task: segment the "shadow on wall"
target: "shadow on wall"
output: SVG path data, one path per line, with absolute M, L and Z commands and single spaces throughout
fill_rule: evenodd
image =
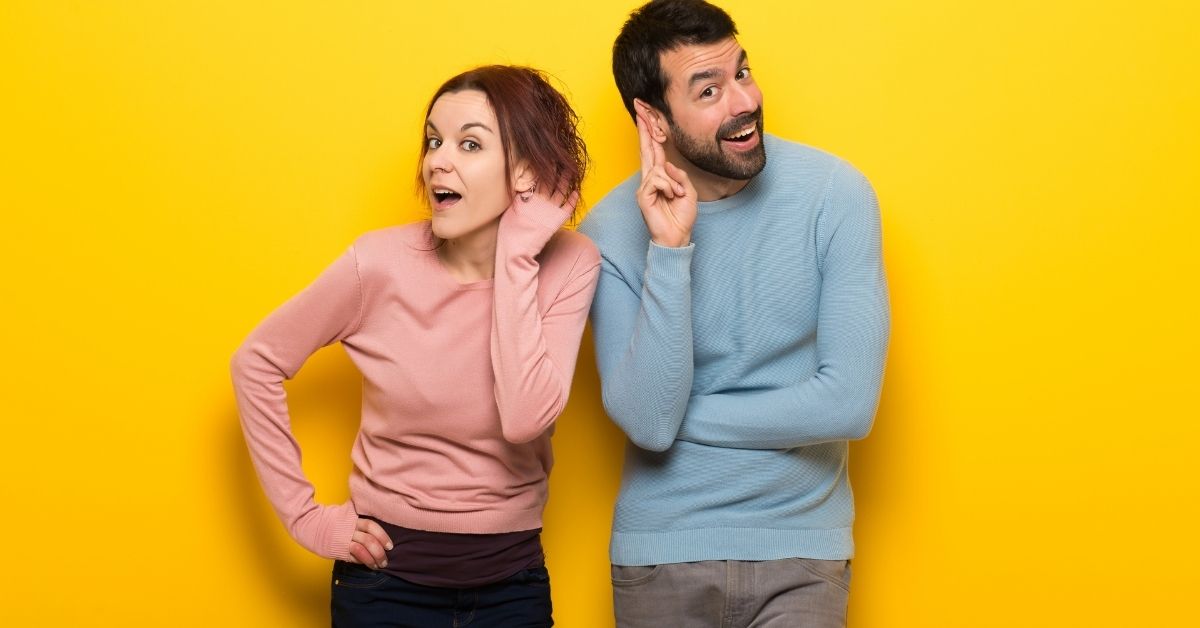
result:
M 925 326 L 921 320 L 923 312 L 949 305 L 936 302 L 936 295 L 922 294 L 918 286 L 929 285 L 934 271 L 909 225 L 898 219 L 889 220 L 887 188 L 879 188 L 883 197 L 884 249 L 891 313 L 891 333 L 881 399 L 872 431 L 866 439 L 851 443 L 850 475 L 856 503 L 855 537 L 861 564 L 865 564 L 884 554 L 894 554 L 898 546 L 913 540 L 896 540 L 897 516 L 910 515 L 929 480 L 921 476 L 930 468 L 937 444 L 930 441 L 935 434 L 924 419 L 937 413 L 938 400 L 928 373 L 905 370 L 901 366 L 921 363 L 911 355 L 927 351 L 933 339 L 920 337 Z M 855 578 L 869 577 L 866 570 Z M 911 520 L 899 525 L 912 525 Z
M 231 391 L 228 396 L 223 468 L 229 470 L 224 487 L 230 503 L 227 511 L 233 513 L 232 529 L 236 530 L 245 567 L 254 572 L 248 581 L 272 583 L 262 588 L 277 595 L 277 606 L 292 609 L 291 617 L 302 617 L 305 626 L 329 626 L 330 561 L 311 555 L 288 536 L 261 488 L 244 440 L 236 407 Z M 321 350 L 311 358 L 294 380 L 286 384 L 293 431 L 301 445 L 306 473 L 317 488 L 317 502 L 333 503 L 345 500 L 347 480 L 351 466 L 349 453 L 358 429 L 361 399 L 361 378 L 342 348 Z
M 583 337 L 567 408 L 555 427 L 553 439 L 555 462 L 550 481 L 550 495 L 544 519 L 543 541 L 549 549 L 579 553 L 574 558 L 586 560 L 598 559 L 606 568 L 608 536 L 613 507 L 619 486 L 626 437 L 606 416 L 602 403 L 600 381 L 597 372 L 590 324 Z M 608 573 L 606 569 L 604 576 L 607 583 Z

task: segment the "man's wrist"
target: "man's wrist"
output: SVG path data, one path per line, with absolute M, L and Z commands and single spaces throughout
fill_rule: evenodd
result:
M 658 246 L 666 248 L 681 248 L 689 246 L 691 244 L 690 233 L 677 236 L 668 238 L 652 237 L 652 241 Z

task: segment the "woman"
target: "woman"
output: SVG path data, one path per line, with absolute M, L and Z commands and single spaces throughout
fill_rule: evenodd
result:
M 560 228 L 573 212 L 588 159 L 574 112 L 538 71 L 524 68 L 488 65 L 451 78 L 437 91 L 428 106 L 418 185 L 432 211 L 431 220 L 365 234 L 306 289 L 264 320 L 235 354 L 232 369 L 244 433 L 263 487 L 290 534 L 307 549 L 334 560 L 332 611 L 334 626 L 451 626 L 470 617 L 477 626 L 552 626 L 549 587 L 539 535 L 551 464 L 550 431 L 566 402 L 581 336 L 598 276 L 599 254 L 587 238 Z M 319 505 L 301 468 L 299 448 L 290 431 L 283 385 L 319 347 L 341 341 L 364 380 L 361 425 L 352 451 L 351 500 L 343 505 Z

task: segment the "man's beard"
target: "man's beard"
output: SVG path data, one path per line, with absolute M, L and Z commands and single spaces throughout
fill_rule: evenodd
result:
M 756 111 L 745 115 L 721 126 L 716 135 L 714 144 L 689 136 L 670 119 L 669 124 L 673 141 L 679 154 L 700 169 L 717 176 L 735 180 L 747 180 L 758 174 L 765 166 L 766 160 L 764 139 L 762 135 L 762 110 L 761 105 Z M 750 153 L 742 153 L 726 154 L 721 138 L 732 134 L 744 128 L 751 122 L 755 123 L 758 140 L 757 146 Z

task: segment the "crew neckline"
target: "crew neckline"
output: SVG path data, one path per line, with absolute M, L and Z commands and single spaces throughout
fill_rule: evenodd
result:
M 738 192 L 728 197 L 714 201 L 698 202 L 697 207 L 698 213 L 704 215 L 713 214 L 738 208 L 748 203 L 755 197 L 760 186 L 759 181 L 763 173 L 756 175 Z
M 767 152 L 767 162 L 762 171 L 750 179 L 746 186 L 731 196 L 718 200 L 703 202 L 698 202 L 697 208 L 698 214 L 705 215 L 718 213 L 738 208 L 751 202 L 756 199 L 762 186 L 761 180 L 768 175 L 771 167 L 770 153 L 774 142 L 774 137 L 763 133 L 764 146 Z
M 467 282 L 461 282 L 445 267 L 437 253 L 437 249 L 433 248 L 435 241 L 431 229 L 430 221 L 424 221 L 423 236 L 424 243 L 431 248 L 421 248 L 427 263 L 432 267 L 431 272 L 438 276 L 440 281 L 448 287 L 458 291 L 484 290 L 491 289 L 494 285 L 494 277 Z

